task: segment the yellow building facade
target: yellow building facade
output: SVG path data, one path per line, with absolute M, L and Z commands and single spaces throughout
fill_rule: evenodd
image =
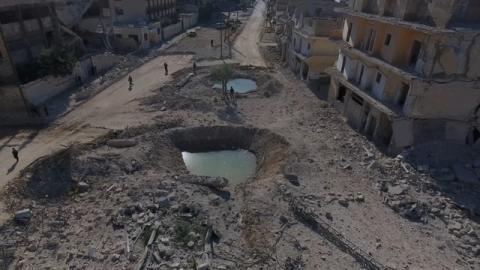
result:
M 355 0 L 347 8 L 337 9 L 345 16 L 342 36 L 343 40 L 335 66 L 327 71 L 332 77 L 329 93 L 329 102 L 342 112 L 351 126 L 390 151 L 397 152 L 403 148 L 433 140 L 448 140 L 472 144 L 480 139 L 476 118 L 480 107 L 480 93 L 477 89 L 480 68 L 478 63 L 480 46 L 476 41 L 480 30 L 478 26 L 480 22 L 468 16 L 469 10 L 459 10 L 447 5 L 437 2 L 438 6 L 424 6 L 424 1 L 367 1 Z M 469 6 L 467 1 L 463 1 L 466 7 L 476 8 L 475 3 Z M 466 16 L 459 16 L 462 11 Z

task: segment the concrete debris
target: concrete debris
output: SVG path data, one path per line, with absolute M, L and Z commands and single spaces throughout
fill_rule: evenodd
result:
M 32 217 L 32 211 L 29 209 L 25 209 L 15 212 L 15 221 L 19 223 L 24 224 L 28 223 Z
M 300 186 L 300 183 L 297 176 L 295 175 L 290 174 L 286 174 L 285 177 L 292 185 L 296 186 Z
M 77 187 L 80 193 L 87 192 L 89 190 L 90 186 L 88 183 L 84 182 L 79 182 L 77 185 Z
M 395 185 L 395 186 L 390 185 L 389 187 L 388 185 L 388 190 L 387 192 L 391 195 L 401 195 L 405 193 L 407 191 L 408 187 L 403 186 L 399 185 Z
M 137 141 L 129 139 L 113 139 L 107 141 L 107 145 L 114 148 L 128 148 L 133 147 L 137 145 Z
M 226 178 L 218 177 L 197 176 L 179 176 L 177 180 L 181 182 L 186 183 L 194 184 L 220 189 L 224 188 L 228 185 L 228 181 Z

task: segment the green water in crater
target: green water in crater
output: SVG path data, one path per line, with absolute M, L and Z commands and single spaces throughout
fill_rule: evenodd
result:
M 248 79 L 234 79 L 227 82 L 227 89 L 228 91 L 233 87 L 235 93 L 238 93 L 243 94 L 251 92 L 257 90 L 258 87 L 255 81 Z M 221 84 L 218 83 L 214 85 L 214 89 L 215 88 L 221 89 L 222 88 Z
M 184 163 L 191 174 L 202 176 L 223 177 L 229 180 L 229 185 L 236 185 L 244 182 L 254 175 L 256 170 L 256 156 L 252 153 L 246 150 L 226 150 L 224 151 L 219 151 L 196 153 L 182 152 Z

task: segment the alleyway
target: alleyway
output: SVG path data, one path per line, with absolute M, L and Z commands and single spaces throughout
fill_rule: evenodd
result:
M 264 15 L 266 7 L 264 1 L 259 1 L 249 20 L 245 26 L 243 31 L 237 38 L 233 48 L 233 58 L 238 61 L 242 65 L 251 65 L 261 67 L 265 67 L 266 65 L 264 60 L 260 52 L 258 44 L 260 35 L 263 27 L 264 19 Z

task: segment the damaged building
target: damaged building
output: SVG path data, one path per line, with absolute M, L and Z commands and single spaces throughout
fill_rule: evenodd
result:
M 338 18 L 338 14 L 334 10 L 339 4 L 331 0 L 313 1 L 309 0 L 301 1 L 291 1 L 279 0 L 273 2 L 272 9 L 275 14 L 277 41 L 282 56 L 282 60 L 287 62 L 293 72 L 312 86 L 323 79 L 328 78 L 324 70 L 334 64 L 338 54 L 338 42 L 341 38 L 341 22 Z
M 292 49 L 289 60 L 289 64 L 294 73 L 298 74 L 301 79 L 307 81 L 312 84 L 326 77 L 325 69 L 334 64 L 338 54 L 338 47 L 337 42 L 341 37 L 341 24 L 334 9 L 338 4 L 332 1 L 306 1 L 298 6 L 294 16 L 293 39 L 290 48 Z
M 177 0 L 125 0 L 121 1 L 107 0 L 95 0 L 87 11 L 79 25 L 79 29 L 87 42 L 93 42 L 96 46 L 103 45 L 109 49 L 113 48 L 122 51 L 131 51 L 139 48 L 146 49 L 153 45 L 157 44 L 164 40 L 196 23 L 196 19 L 191 18 L 193 14 L 179 14 L 177 8 Z M 95 44 L 100 39 L 103 44 Z M 175 28 L 167 27 L 178 24 Z
M 435 140 L 443 140 L 474 144 L 480 140 L 480 125 L 478 118 L 480 111 L 480 87 L 478 78 L 480 77 L 480 24 L 480 1 L 474 0 L 352 0 L 348 7 L 335 9 L 344 15 L 343 43 L 335 67 L 327 71 L 331 76 L 331 83 L 328 97 L 331 104 L 341 112 L 352 127 L 380 145 L 393 152 L 398 152 L 407 147 Z
M 8 0 L 0 2 L 0 115 L 0 122 L 4 122 L 6 118 L 13 119 L 23 119 L 28 117 L 29 112 L 28 108 L 29 104 L 25 97 L 19 84 L 23 82 L 32 80 L 32 64 L 38 60 L 43 50 L 49 48 L 59 43 L 69 35 L 59 20 L 55 6 L 60 2 L 55 0 L 46 1 L 34 0 L 24 0 L 18 1 Z

